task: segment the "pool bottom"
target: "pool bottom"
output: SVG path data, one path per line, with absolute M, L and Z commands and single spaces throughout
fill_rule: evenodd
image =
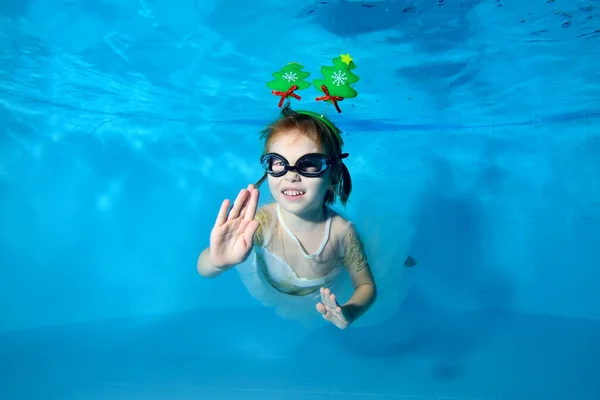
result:
M 401 313 L 392 320 L 378 326 L 340 331 L 331 327 L 309 332 L 292 323 L 278 320 L 263 310 L 220 310 L 131 320 L 111 321 L 10 333 L 0 336 L 0 398 L 11 399 L 317 399 L 339 400 L 344 399 L 472 399 L 535 399 L 600 398 L 600 386 L 595 382 L 600 373 L 600 321 L 577 320 L 527 315 L 454 312 L 440 313 L 435 321 L 419 312 Z

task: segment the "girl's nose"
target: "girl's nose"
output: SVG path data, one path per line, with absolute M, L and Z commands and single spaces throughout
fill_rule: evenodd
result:
M 297 172 L 293 171 L 288 171 L 285 175 L 285 179 L 288 181 L 293 182 L 297 182 L 300 180 L 300 176 Z

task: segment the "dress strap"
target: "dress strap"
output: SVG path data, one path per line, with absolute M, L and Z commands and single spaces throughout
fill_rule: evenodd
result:
M 318 250 L 313 254 L 309 254 L 306 252 L 298 239 L 289 228 L 288 228 L 283 219 L 280 210 L 280 206 L 281 205 L 277 204 L 277 213 L 278 219 L 280 223 L 291 238 L 295 241 L 303 255 L 307 259 L 312 259 L 318 257 L 321 253 L 325 247 L 329 238 L 331 225 L 331 214 L 327 208 L 328 216 L 326 224 L 325 236 Z

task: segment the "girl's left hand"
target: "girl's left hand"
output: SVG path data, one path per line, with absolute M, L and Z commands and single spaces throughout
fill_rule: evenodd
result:
M 348 328 L 351 322 L 351 318 L 348 314 L 337 302 L 334 294 L 327 288 L 321 288 L 320 291 L 322 302 L 319 302 L 316 306 L 317 311 L 321 314 L 323 318 L 332 323 L 337 327 L 341 329 L 345 329 Z

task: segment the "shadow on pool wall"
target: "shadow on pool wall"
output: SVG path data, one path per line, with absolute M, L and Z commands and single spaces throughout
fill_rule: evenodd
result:
M 417 355 L 432 359 L 433 376 L 440 379 L 451 378 L 459 374 L 462 362 L 490 332 L 509 319 L 509 312 L 514 310 L 514 285 L 508 273 L 490 263 L 486 235 L 489 230 L 485 209 L 474 194 L 457 189 L 452 165 L 447 159 L 439 158 L 432 161 L 432 173 L 418 203 L 415 232 L 410 250 L 418 262 L 404 278 L 413 280 L 408 294 L 395 314 L 378 324 L 351 330 L 343 338 L 345 350 L 367 357 L 398 359 L 406 355 Z

